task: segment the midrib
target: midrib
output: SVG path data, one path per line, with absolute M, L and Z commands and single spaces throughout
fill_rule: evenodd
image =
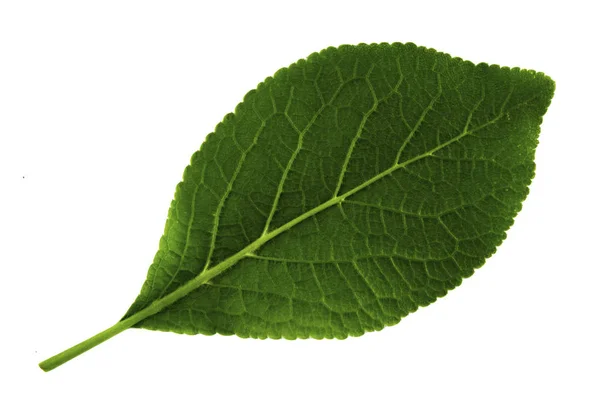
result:
M 233 255 L 211 268 L 208 268 L 196 277 L 167 295 L 156 300 L 147 307 L 121 322 L 125 323 L 130 322 L 130 327 L 158 312 L 182 298 L 230 268 L 242 259 L 252 254 L 269 241 L 310 217 L 315 215 L 333 206 L 342 202 L 347 198 L 396 171 L 426 157 L 430 156 L 441 149 L 457 141 L 471 133 L 465 129 L 462 133 L 427 152 L 401 163 L 396 164 L 371 178 L 363 183 L 344 193 L 336 196 L 301 215 L 272 231 L 264 234 L 256 240 Z

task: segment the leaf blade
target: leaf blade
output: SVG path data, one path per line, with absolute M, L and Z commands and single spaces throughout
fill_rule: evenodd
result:
M 349 46 L 326 50 L 279 72 L 246 96 L 233 115 L 227 117 L 192 159 L 172 205 L 161 246 L 142 292 L 124 318 L 134 315 L 169 293 L 174 293 L 210 271 L 219 272 L 169 306 L 140 322 L 138 327 L 192 333 L 218 333 L 257 337 L 347 337 L 395 324 L 405 315 L 445 294 L 485 261 L 502 241 L 527 192 L 533 173 L 533 157 L 541 120 L 554 91 L 553 82 L 541 74 L 473 64 L 412 45 L 396 45 Z M 396 194 L 417 193 L 424 201 L 404 195 L 400 203 L 385 192 L 396 184 Z M 191 248 L 195 255 L 186 260 L 191 239 L 209 240 L 209 246 Z M 212 188 L 202 187 L 207 169 L 222 179 L 211 181 Z M 266 180 L 271 192 L 255 194 L 251 186 L 264 187 Z M 209 236 L 198 228 L 211 220 L 213 228 Z M 181 214 L 188 220 L 182 245 L 181 239 Z M 211 164 L 206 157 L 212 152 L 224 165 Z M 320 176 L 306 172 L 311 165 L 319 165 Z M 369 74 L 387 68 L 371 83 Z M 516 159 L 516 172 L 504 168 Z M 321 77 L 327 75 L 329 84 L 319 84 Z M 348 257 L 348 253 L 367 255 L 363 258 Z M 196 192 L 205 196 L 196 204 Z M 235 134 L 242 129 L 255 135 Z M 298 287 L 311 287 L 300 295 Z M 206 213 L 195 221 L 197 211 Z M 501 131 L 514 134 L 503 138 Z M 267 171 L 260 181 L 255 176 Z M 183 248 L 180 256 L 172 249 Z M 495 146 L 481 146 L 486 140 Z M 280 285 L 266 285 L 270 279 Z

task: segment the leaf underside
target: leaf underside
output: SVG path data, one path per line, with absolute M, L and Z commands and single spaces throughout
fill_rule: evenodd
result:
M 344 338 L 398 323 L 401 318 L 441 297 L 480 267 L 502 241 L 527 194 L 534 172 L 534 154 L 542 118 L 554 93 L 554 82 L 542 73 L 472 63 L 409 43 L 331 47 L 281 70 L 248 93 L 232 114 L 227 115 L 193 156 L 175 193 L 160 246 L 141 292 L 124 318 L 131 316 L 215 267 L 221 272 L 159 312 L 138 323 L 136 327 L 192 334 L 220 334 L 262 338 Z

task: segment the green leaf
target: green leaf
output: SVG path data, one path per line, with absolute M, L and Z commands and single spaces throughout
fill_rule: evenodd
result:
M 177 188 L 159 248 L 138 298 L 120 322 L 95 337 L 40 364 L 49 370 L 131 326 L 192 334 L 220 334 L 262 338 L 345 338 L 399 323 L 400 319 L 443 296 L 482 265 L 504 238 L 525 197 L 534 174 L 534 155 L 541 123 L 554 91 L 554 82 L 542 73 L 467 62 L 430 49 L 396 43 L 329 48 L 283 69 L 248 93 L 233 114 L 227 115 L 196 153 Z

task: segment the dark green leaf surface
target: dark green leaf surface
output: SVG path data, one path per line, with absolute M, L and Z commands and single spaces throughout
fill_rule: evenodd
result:
M 332 47 L 280 70 L 246 95 L 233 114 L 228 114 L 193 157 L 176 191 L 160 246 L 141 292 L 124 320 L 171 294 L 167 306 L 137 323 L 137 327 L 194 334 L 235 334 L 242 337 L 277 338 L 344 338 L 398 323 L 401 318 L 445 295 L 493 254 L 520 209 L 534 173 L 534 155 L 540 125 L 554 92 L 554 82 L 541 73 L 472 63 L 408 43 Z

